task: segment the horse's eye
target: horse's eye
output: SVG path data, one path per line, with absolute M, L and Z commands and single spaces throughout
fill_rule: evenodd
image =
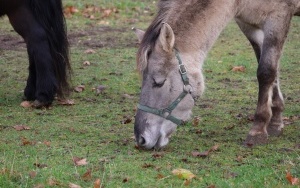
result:
M 153 87 L 158 88 L 159 88 L 163 86 L 166 80 L 167 79 L 165 79 L 161 81 L 157 81 L 153 79 Z

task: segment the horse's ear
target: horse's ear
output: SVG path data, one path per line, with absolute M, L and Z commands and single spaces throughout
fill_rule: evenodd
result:
M 144 31 L 133 27 L 132 29 L 135 33 L 138 39 L 138 40 L 140 44 L 144 36 L 145 32 Z
M 173 31 L 170 25 L 166 23 L 163 23 L 160 33 L 159 37 L 159 41 L 164 51 L 169 52 L 171 52 L 173 49 L 175 41 L 175 36 Z

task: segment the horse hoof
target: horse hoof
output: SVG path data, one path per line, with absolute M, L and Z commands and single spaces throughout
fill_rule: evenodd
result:
M 276 136 L 277 137 L 282 135 L 283 133 L 283 129 L 282 128 L 278 129 L 280 127 L 276 126 L 271 126 L 270 124 L 267 128 L 268 135 L 271 136 Z
M 49 107 L 51 104 L 52 103 L 46 102 L 41 102 L 37 100 L 36 100 L 32 103 L 32 107 L 38 109 L 45 107 Z
M 261 133 L 263 134 L 258 134 L 253 136 L 253 135 L 248 134 L 248 135 L 243 145 L 246 147 L 252 147 L 258 145 L 263 145 L 268 143 L 268 135 L 266 134 Z

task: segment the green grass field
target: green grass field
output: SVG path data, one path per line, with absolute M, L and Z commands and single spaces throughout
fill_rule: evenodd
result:
M 85 85 L 84 92 L 73 92 L 70 98 L 74 100 L 75 105 L 67 106 L 59 105 L 56 100 L 51 108 L 39 110 L 21 107 L 23 91 L 26 83 L 28 62 L 25 46 L 20 37 L 13 31 L 6 17 L 0 18 L 0 171 L 0 188 L 26 187 L 30 188 L 55 187 L 70 187 L 74 184 L 83 187 L 99 187 L 99 182 L 94 185 L 98 178 L 102 187 L 215 187 L 220 188 L 233 187 L 256 188 L 293 187 L 285 177 L 288 171 L 293 177 L 300 178 L 300 65 L 299 56 L 300 40 L 300 19 L 294 17 L 281 62 L 281 87 L 286 103 L 284 114 L 286 125 L 283 136 L 276 138 L 271 137 L 268 145 L 251 148 L 245 148 L 241 145 L 251 126 L 251 117 L 256 109 L 257 91 L 256 71 L 257 65 L 255 56 L 249 43 L 233 22 L 228 25 L 209 54 L 204 66 L 204 73 L 206 80 L 206 91 L 194 108 L 194 118 L 200 118 L 200 123 L 194 126 L 192 118 L 188 124 L 177 129 L 168 146 L 163 151 L 143 151 L 135 148 L 133 129 L 134 116 L 140 90 L 140 78 L 136 70 L 135 55 L 137 51 L 137 39 L 131 30 L 133 26 L 144 29 L 149 25 L 156 11 L 155 3 L 151 1 L 129 0 L 118 1 L 114 0 L 63 0 L 64 6 L 73 6 L 80 11 L 67 18 L 73 70 L 72 86 Z M 189 170 L 196 176 L 188 183 L 172 174 L 172 170 L 180 168 Z M 219 148 L 203 158 L 192 154 L 205 151 L 218 144 Z M 233 66 L 245 66 L 246 72 L 231 72 Z M 89 12 L 85 5 L 94 5 L 101 8 Z M 28 126 L 29 130 L 15 130 L 16 125 Z M 96 91 L 99 86 L 106 87 L 101 93 Z M 84 159 L 78 162 L 74 164 L 73 158 Z M 95 53 L 84 53 L 91 48 Z M 89 61 L 91 65 L 83 65 L 84 61 Z

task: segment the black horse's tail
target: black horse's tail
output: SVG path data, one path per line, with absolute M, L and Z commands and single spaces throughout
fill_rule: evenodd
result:
M 71 72 L 71 68 L 69 60 L 69 45 L 67 37 L 67 33 L 66 24 L 63 12 L 62 0 L 30 0 L 30 6 L 33 13 L 38 22 L 46 31 L 51 53 L 53 60 L 53 65 L 56 77 L 58 84 L 57 93 L 59 97 L 65 97 L 69 94 L 70 88 L 69 84 L 70 80 Z

